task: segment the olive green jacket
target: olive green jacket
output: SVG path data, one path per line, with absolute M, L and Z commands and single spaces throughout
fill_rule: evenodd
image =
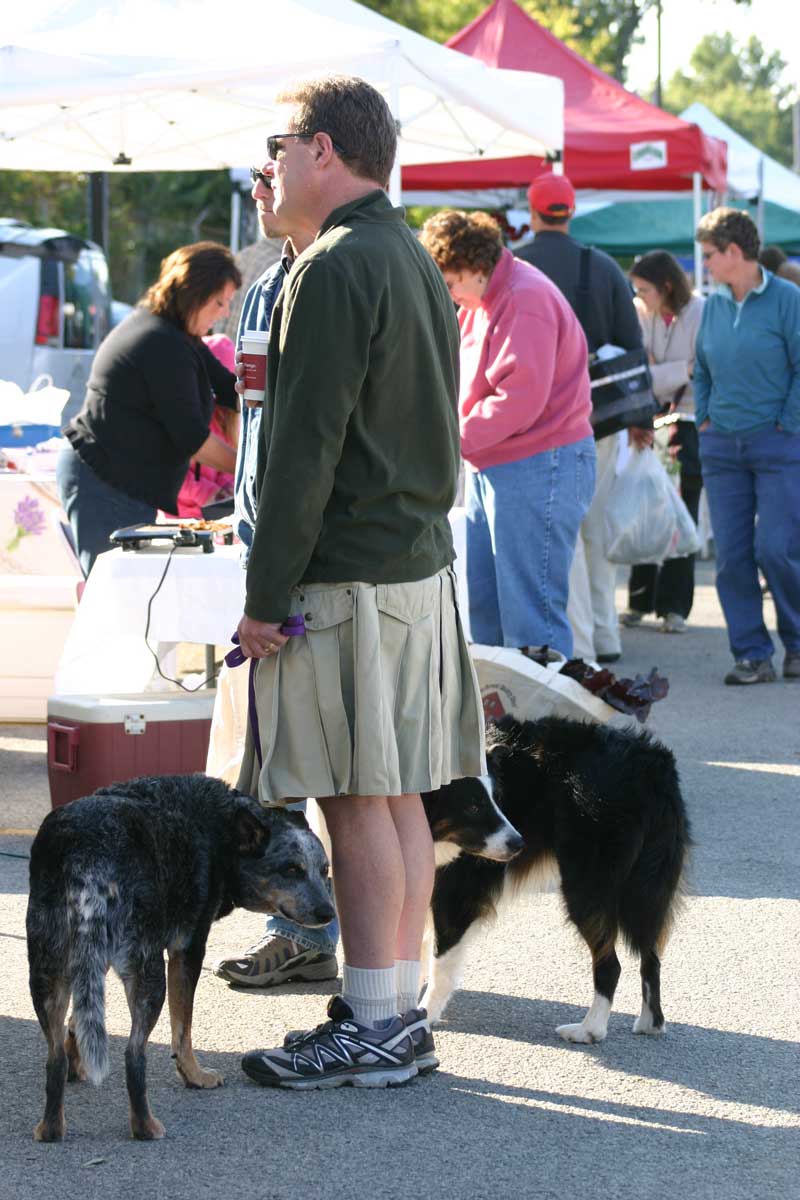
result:
M 457 411 L 459 335 L 453 306 L 441 274 L 382 191 L 378 190 L 331 213 L 311 246 L 298 257 L 274 309 L 268 349 L 267 392 L 257 470 L 257 520 L 247 570 L 247 616 L 276 623 L 288 615 L 290 589 L 301 582 L 408 582 L 432 576 L 454 558 L 448 515 L 455 495 L 459 464 L 459 437 Z

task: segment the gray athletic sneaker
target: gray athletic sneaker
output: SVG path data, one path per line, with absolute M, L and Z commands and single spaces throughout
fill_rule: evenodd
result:
M 435 1045 L 426 1009 L 422 1008 L 410 1009 L 403 1016 L 403 1020 L 411 1036 L 414 1047 L 416 1065 L 420 1075 L 428 1074 L 439 1066 L 439 1059 L 435 1052 Z
M 233 984 L 244 987 L 270 987 L 296 981 L 314 982 L 335 979 L 338 973 L 338 964 L 334 954 L 307 949 L 278 934 L 267 933 L 240 957 L 222 960 L 213 966 L 213 974 Z
M 328 1006 L 328 1021 L 280 1048 L 250 1052 L 242 1058 L 242 1070 L 260 1085 L 300 1090 L 320 1089 L 348 1085 L 358 1087 L 390 1087 L 407 1083 L 418 1074 L 412 1036 L 402 1017 L 398 1015 L 378 1030 L 355 1020 L 349 1005 L 338 995 L 332 998 Z
M 725 677 L 724 682 L 728 685 L 745 685 L 775 681 L 776 675 L 770 659 L 757 661 L 744 659 L 736 662 L 733 668 Z
M 428 1074 L 439 1066 L 439 1060 L 435 1052 L 435 1044 L 425 1008 L 407 1010 L 402 1016 L 412 1040 L 417 1068 L 420 1075 Z M 310 1031 L 291 1030 L 284 1037 L 284 1049 L 290 1049 L 309 1036 Z

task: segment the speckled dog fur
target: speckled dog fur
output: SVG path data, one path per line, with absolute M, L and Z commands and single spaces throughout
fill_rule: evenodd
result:
M 298 812 L 263 809 L 252 799 L 207 776 L 197 775 L 140 779 L 106 788 L 47 815 L 32 846 L 27 931 L 31 996 L 48 1044 L 45 1114 L 33 1133 L 38 1141 L 59 1141 L 65 1133 L 63 1101 L 66 1078 L 101 1081 L 108 1069 L 108 1041 L 105 1026 L 105 974 L 112 966 L 124 984 L 133 1023 L 125 1055 L 132 1135 L 145 1141 L 162 1137 L 165 1129 L 149 1109 L 145 1078 L 145 1045 L 168 995 L 172 1035 L 172 1052 L 180 1078 L 190 1087 L 215 1088 L 224 1081 L 216 1071 L 202 1069 L 195 1058 L 191 1037 L 193 999 L 211 923 L 239 906 L 257 912 L 276 913 L 305 926 L 325 925 L 335 916 L 327 885 L 328 863 L 322 846 Z M 73 1005 L 66 1041 L 63 1027 L 71 994 Z

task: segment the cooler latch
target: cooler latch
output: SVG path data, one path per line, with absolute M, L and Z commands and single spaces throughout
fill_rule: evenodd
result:
M 124 725 L 124 732 L 129 735 L 141 735 L 145 733 L 147 723 L 144 714 L 138 713 L 129 713 L 124 715 L 123 721 Z

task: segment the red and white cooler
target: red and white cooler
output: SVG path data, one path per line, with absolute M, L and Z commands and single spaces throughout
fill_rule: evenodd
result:
M 193 693 L 153 693 L 122 695 L 54 695 L 49 698 L 47 708 L 48 773 L 52 808 L 58 807 L 110 784 L 142 776 L 196 773 L 205 770 L 215 693 L 211 688 Z

